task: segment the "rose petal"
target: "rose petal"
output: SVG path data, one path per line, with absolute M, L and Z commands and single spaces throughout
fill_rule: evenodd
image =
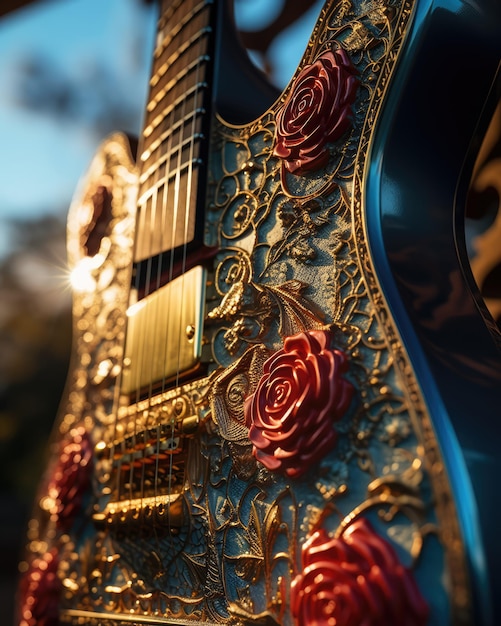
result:
M 288 97 L 276 117 L 276 136 L 273 154 L 283 160 L 283 165 L 289 172 L 299 175 L 325 166 L 329 158 L 329 151 L 324 144 L 338 140 L 350 127 L 351 107 L 355 99 L 358 82 L 355 70 L 346 51 L 340 48 L 322 54 L 314 63 L 303 68 L 294 81 Z

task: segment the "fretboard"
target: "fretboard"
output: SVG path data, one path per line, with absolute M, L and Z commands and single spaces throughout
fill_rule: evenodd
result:
M 140 145 L 140 177 L 136 242 L 134 260 L 140 261 L 186 244 L 193 240 L 195 233 L 200 167 L 204 164 L 206 149 L 205 132 L 210 100 L 209 88 L 212 59 L 212 39 L 213 3 L 209 0 L 162 0 L 145 123 Z

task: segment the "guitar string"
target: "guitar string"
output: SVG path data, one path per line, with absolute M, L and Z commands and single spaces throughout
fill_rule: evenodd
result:
M 129 499 L 133 500 L 137 460 L 134 455 L 138 448 L 137 416 L 128 415 L 125 419 L 125 425 L 120 437 L 117 436 L 118 421 L 115 417 L 110 459 L 112 463 L 115 456 L 115 441 L 121 440 L 122 455 L 127 448 L 131 457 L 125 461 L 129 463 L 129 483 L 128 487 Z M 191 123 L 192 129 L 190 140 L 190 158 L 187 177 L 188 178 L 185 210 L 182 269 L 182 302 L 184 299 L 184 274 L 186 266 L 187 243 L 188 229 L 190 222 L 192 173 L 197 117 L 193 114 Z M 157 203 L 159 192 L 157 186 L 160 168 L 155 175 L 154 193 L 149 203 L 147 198 L 140 210 L 137 229 L 142 234 L 147 232 L 146 219 L 150 219 L 149 241 L 151 249 L 155 230 L 156 221 Z M 175 195 L 174 210 L 175 216 L 173 223 L 169 275 L 169 282 L 172 281 L 174 266 L 174 245 L 179 209 L 179 201 L 180 169 L 182 158 L 182 143 L 186 117 L 184 113 L 187 98 L 184 98 L 182 104 L 183 111 L 181 128 L 180 143 L 178 151 L 178 165 L 175 178 L 177 190 Z M 136 380 L 132 387 L 135 391 L 136 408 L 141 398 L 140 384 L 142 367 L 147 361 L 147 349 L 146 342 L 140 340 L 144 335 L 147 325 L 151 324 L 150 314 L 148 310 L 146 315 L 141 318 L 147 322 L 137 330 L 138 344 L 142 346 L 141 354 L 138 360 L 138 364 L 134 367 Z M 153 281 L 151 276 L 152 268 L 151 253 L 146 262 L 146 272 L 143 271 L 144 263 L 143 258 L 136 264 L 136 275 L 133 288 L 139 293 L 140 287 L 140 277 L 146 274 L 146 289 L 143 298 L 147 295 Z M 168 163 L 165 170 L 165 182 L 161 204 L 162 208 L 161 222 L 163 227 L 167 216 L 166 209 L 168 202 L 168 195 L 170 162 L 173 154 L 168 148 Z M 155 498 L 158 494 L 160 451 L 160 427 L 157 422 L 156 453 L 154 487 Z M 198 56 L 197 62 L 194 103 L 198 102 L 200 60 L 202 55 Z M 146 446 L 143 446 L 143 463 L 139 463 L 141 470 L 141 499 L 144 495 L 144 478 Z M 170 460 L 168 493 L 170 498 L 172 489 L 173 455 L 172 451 L 168 456 Z M 119 499 L 122 491 L 121 482 L 121 477 L 124 472 L 119 468 L 117 472 L 117 495 Z M 161 278 L 162 257 L 161 253 L 157 271 L 156 287 L 158 288 Z M 150 381 L 148 397 L 150 408 L 153 389 L 152 375 Z M 176 387 L 179 382 L 179 351 L 177 357 Z M 137 233 L 135 242 L 135 246 L 144 245 L 144 236 L 141 242 Z M 164 249 L 163 240 L 164 228 L 161 228 L 161 249 Z M 153 314 L 156 325 L 161 316 Z M 162 384 L 162 392 L 166 388 L 165 375 Z M 174 424 L 172 424 L 171 435 L 172 440 L 174 433 Z M 175 112 L 174 107 L 168 117 L 173 117 Z M 172 133 L 168 139 L 169 146 L 172 142 Z M 145 137 L 141 136 L 140 143 L 144 143 Z M 170 314 L 171 305 L 165 313 Z M 146 424 L 149 417 L 149 410 L 146 419 Z M 169 533 L 171 528 L 169 518 Z M 138 355 L 132 354 L 133 359 Z M 143 445 L 146 441 L 138 443 Z M 167 319 L 167 329 L 169 324 Z M 178 341 L 178 351 L 180 346 Z
M 165 235 L 167 231 L 170 185 L 171 180 L 170 173 L 170 162 L 175 149 L 173 145 L 173 131 L 167 137 L 166 157 L 163 179 L 163 190 L 161 212 L 160 253 L 157 271 L 157 289 L 161 286 L 164 250 L 169 244 L 169 240 L 165 241 Z M 162 420 L 165 415 L 160 402 L 159 415 L 155 420 L 155 444 L 153 490 L 154 501 L 152 511 L 154 517 L 153 530 L 155 542 L 159 553 L 161 554 L 160 545 L 160 538 L 157 531 L 156 514 L 158 504 L 160 475 L 159 477 L 160 462 L 165 453 L 161 451 Z M 171 311 L 169 306 L 163 311 L 159 310 L 161 299 L 157 299 L 156 321 L 165 325 L 165 337 L 161 362 L 164 363 L 166 359 L 169 341 L 169 330 Z M 161 121 L 162 126 L 174 127 L 175 107 Z M 175 219 L 173 219 L 170 243 L 170 257 L 169 264 L 173 263 L 174 251 Z M 161 154 L 158 158 L 159 167 L 164 167 Z M 149 393 L 153 393 L 152 380 Z M 162 39 L 167 35 L 163 34 Z
M 125 475 L 127 472 L 127 461 L 126 454 L 131 454 L 129 450 L 127 441 L 130 425 L 130 417 L 129 412 L 126 412 L 124 419 L 126 423 L 121 425 L 121 430 L 119 434 L 117 433 L 119 426 L 118 411 L 119 407 L 114 408 L 116 410 L 114 440 L 120 442 L 119 462 L 117 464 L 117 499 L 120 500 L 122 492 L 127 489 L 125 479 Z M 146 212 L 140 209 L 136 225 L 136 235 L 134 245 L 134 254 L 138 244 L 138 234 L 144 232 L 144 223 L 146 219 Z M 140 288 L 140 267 L 133 279 L 132 292 L 138 293 Z M 129 471 L 129 498 L 132 498 L 132 456 L 129 462 L 128 473 Z M 130 327 L 127 323 L 126 336 L 125 340 L 127 341 L 130 334 Z M 122 489 L 122 479 L 125 481 Z M 114 451 L 113 445 L 113 456 L 115 456 Z
M 180 201 L 180 196 L 185 175 L 182 160 L 186 123 L 189 119 L 191 113 L 186 111 L 189 96 L 185 96 L 180 105 L 180 115 L 181 119 L 177 153 L 177 162 L 174 166 L 175 175 L 172 179 L 174 183 L 173 198 L 173 213 L 171 239 L 171 251 L 169 269 L 168 284 L 172 285 L 174 280 L 180 280 L 184 284 L 184 270 L 179 278 L 174 279 L 175 264 L 176 262 L 175 253 L 182 208 Z M 171 506 L 172 502 L 172 485 L 174 469 L 176 422 L 175 406 L 171 406 L 172 413 L 170 417 L 170 432 L 167 436 L 166 447 L 166 453 L 168 461 L 168 468 L 166 508 L 168 538 L 172 536 Z M 164 360 L 168 357 L 172 357 L 169 344 L 177 342 L 179 351 L 181 338 L 176 336 L 174 327 L 171 328 L 171 318 L 176 319 L 175 310 L 177 311 L 178 320 L 182 318 L 182 310 L 184 299 L 181 293 L 180 303 L 173 300 L 176 294 L 176 290 L 171 288 L 168 295 L 169 302 L 165 312 L 165 322 L 167 333 L 164 351 Z M 160 485 L 159 480 L 160 463 L 165 455 L 157 455 L 155 466 L 155 495 Z M 190 208 L 190 199 L 187 194 L 184 210 L 184 220 L 188 220 Z M 167 384 L 165 373 L 162 374 L 160 394 L 164 394 Z M 171 174 L 171 159 L 174 155 L 172 148 L 169 152 L 168 160 L 169 166 L 166 170 L 166 176 Z M 183 254 L 186 255 L 187 241 L 186 230 L 183 240 Z M 187 170 L 190 171 L 191 165 L 190 163 Z M 183 176 L 180 174 L 183 167 Z M 162 562 L 162 567 L 166 566 Z
M 153 186 L 154 193 L 151 197 L 145 198 L 141 204 L 136 244 L 139 248 L 141 259 L 136 266 L 136 289 L 138 297 L 145 298 L 149 293 L 151 281 L 152 262 L 151 253 L 155 228 L 157 191 L 157 185 Z M 146 338 L 151 308 L 145 310 L 144 314 L 139 318 L 142 323 L 135 324 L 131 358 L 138 362 L 133 369 L 135 379 L 132 385 L 135 397 L 135 402 L 133 406 L 137 407 L 141 399 L 141 374 L 148 363 L 146 357 L 147 347 Z M 124 448 L 131 457 L 128 471 L 129 477 L 129 498 L 132 499 L 134 495 L 134 483 L 136 476 L 135 468 L 136 462 L 135 456 L 138 452 L 137 435 L 138 420 L 143 419 L 145 415 L 139 416 L 136 411 L 136 415 L 128 417 L 125 427 L 124 440 Z M 142 142 L 146 148 L 146 138 L 143 131 Z M 144 261 L 144 251 L 149 248 L 146 261 Z M 144 293 L 140 293 L 143 280 L 145 286 Z M 141 471 L 144 471 L 144 464 L 140 463 Z M 139 154 L 144 154 L 142 149 Z
M 198 45 L 199 51 L 194 78 L 195 82 L 195 91 L 193 101 L 193 109 L 194 113 L 191 117 L 190 145 L 187 171 L 182 182 L 180 174 L 180 167 L 182 160 L 182 148 L 178 154 L 178 162 L 177 193 L 175 201 L 176 206 L 180 200 L 179 196 L 181 181 L 184 186 L 184 197 L 185 201 L 184 212 L 184 225 L 182 258 L 180 275 L 181 285 L 181 294 L 180 299 L 182 308 L 185 301 L 186 272 L 188 237 L 188 230 L 191 223 L 193 166 L 194 162 L 197 118 L 196 112 L 199 107 L 200 77 L 200 70 L 202 62 L 204 42 L 202 38 Z M 179 452 L 175 452 L 176 447 L 174 442 L 175 428 L 174 418 L 171 424 L 171 434 L 172 446 L 169 457 L 169 472 L 168 497 L 170 502 L 172 495 L 172 483 L 174 476 L 175 456 L 182 455 L 181 464 L 182 476 L 176 477 L 176 481 L 183 480 L 182 485 L 176 484 L 177 489 L 184 487 L 186 465 L 187 443 L 183 441 L 182 427 L 180 430 L 180 444 L 182 448 Z M 175 384 L 175 388 L 179 388 L 180 376 L 181 339 L 185 331 L 182 326 L 183 322 L 182 310 L 178 319 L 179 323 L 177 331 L 178 347 Z M 172 536 L 172 521 L 169 508 L 168 517 L 168 537 Z M 184 144 L 184 136 L 186 129 L 183 124 L 183 131 L 182 144 Z M 161 389 L 165 388 L 166 381 L 164 376 Z M 177 466 L 180 462 L 179 457 L 176 461 Z M 175 303 L 171 302 L 171 307 Z
M 141 417 L 141 422 L 143 437 L 139 496 L 141 513 L 138 518 L 142 531 L 148 522 L 144 513 L 145 476 L 147 464 L 155 463 L 153 484 L 154 502 L 150 510 L 153 523 L 148 524 L 148 531 L 152 530 L 158 561 L 161 561 L 160 539 L 157 532 L 156 513 L 158 482 L 158 465 L 160 457 L 161 425 L 152 406 L 155 364 L 159 361 L 158 344 L 147 345 L 142 341 L 141 362 L 138 370 L 136 387 L 138 396 L 141 396 L 141 373 L 145 366 L 149 365 L 148 384 L 148 392 L 143 404 L 148 405 Z M 146 281 L 145 297 L 151 293 L 157 292 L 161 285 L 161 280 L 164 252 L 168 247 L 164 238 L 169 190 L 169 178 L 167 173 L 170 168 L 170 158 L 172 153 L 173 131 L 167 138 L 167 152 L 168 156 L 163 177 L 160 173 L 162 165 L 157 156 L 153 186 L 150 216 L 150 230 L 148 260 L 149 265 Z M 156 298 L 152 304 L 151 300 L 146 306 L 145 314 L 139 319 L 144 328 L 143 334 L 153 338 L 157 337 L 161 318 L 160 310 L 161 302 L 160 298 Z M 155 460 L 149 458 L 151 453 L 149 434 L 155 425 Z M 157 40 L 157 50 L 165 38 L 164 30 L 161 26 L 162 16 L 159 21 Z M 151 274 L 152 257 L 157 254 L 156 280 Z M 170 117 L 174 117 L 175 108 L 161 122 L 163 126 Z M 168 330 L 170 311 L 166 311 L 165 321 Z M 157 234 L 158 223 L 157 216 L 160 204 L 160 228 Z M 146 180 L 151 189 L 152 180 Z M 171 245 L 171 258 L 174 253 Z M 157 200 L 161 193 L 161 202 Z M 158 244 L 160 251 L 154 246 Z M 143 160 L 146 163 L 148 156 Z
M 173 470 L 174 460 L 174 445 L 176 412 L 174 404 L 170 423 L 168 464 L 169 464 L 168 474 L 167 495 L 168 493 L 167 522 L 168 535 L 170 538 L 172 531 L 171 507 Z M 174 181 L 174 213 L 173 228 L 175 228 L 177 233 L 180 204 L 179 199 L 181 183 L 180 167 L 181 165 L 182 149 L 180 145 L 177 157 L 176 175 Z M 169 269 L 169 284 L 172 284 L 174 268 L 174 258 L 171 256 L 171 263 Z M 180 302 L 177 309 L 179 319 L 182 319 L 183 309 L 183 298 L 181 294 Z M 171 290 L 168 309 L 172 310 L 174 303 L 172 299 L 172 294 L 174 290 Z M 180 136 L 181 144 L 185 129 L 183 124 Z M 185 103 L 183 100 L 182 111 L 182 116 L 184 119 L 185 109 Z M 175 280 L 180 280 L 184 284 L 184 277 L 182 275 Z M 164 376 L 162 382 L 162 388 L 165 388 L 166 381 Z M 180 334 L 177 338 L 179 351 L 180 338 Z M 183 251 L 186 247 L 185 239 L 183 242 Z
M 129 513 L 126 517 L 126 527 L 133 524 L 131 512 L 134 495 L 134 488 L 137 447 L 137 423 L 140 418 L 138 411 L 141 393 L 140 382 L 147 348 L 145 340 L 144 342 L 147 324 L 136 325 L 130 357 L 135 363 L 130 364 L 131 370 L 129 376 L 134 372 L 134 378 L 129 385 L 133 390 L 134 401 L 131 405 L 136 408 L 135 414 L 128 410 L 124 429 L 122 443 L 122 453 L 128 452 L 130 458 L 126 459 L 125 468 L 120 467 L 118 471 L 118 492 L 119 500 L 122 489 L 121 484 L 122 476 L 126 480 L 125 474 L 128 473 L 128 489 L 126 481 L 123 488 L 127 490 L 131 504 Z M 151 273 L 151 255 L 148 253 L 146 263 L 144 259 L 144 249 L 148 239 L 151 249 L 154 219 L 156 210 L 156 196 L 139 203 L 139 217 L 137 221 L 135 243 L 135 250 L 142 258 L 137 262 L 133 290 L 136 294 L 135 304 L 140 306 L 138 298 L 148 296 Z M 142 155 L 146 140 L 143 132 L 141 136 L 138 154 Z M 144 275 L 145 293 L 141 293 L 143 275 Z M 142 472 L 145 464 L 139 463 Z M 149 230 L 147 222 L 149 218 Z M 130 464 L 127 470 L 127 462 Z
M 157 203 L 159 191 L 162 188 L 162 197 L 160 205 L 160 224 L 158 261 L 156 271 L 156 280 L 152 290 L 158 293 L 161 283 L 164 252 L 169 246 L 169 241 L 165 241 L 170 178 L 169 177 L 171 155 L 176 146 L 172 146 L 174 133 L 172 132 L 168 135 L 166 152 L 168 156 L 162 176 L 159 174 L 163 165 L 159 163 L 159 155 L 157 159 L 155 182 L 161 181 L 154 195 L 155 199 L 155 210 L 149 225 L 152 230 L 150 256 L 157 251 L 153 246 L 153 240 L 157 227 Z M 161 554 L 160 543 L 155 521 L 156 520 L 159 472 L 159 464 L 161 456 L 162 407 L 158 408 L 160 415 L 156 417 L 152 404 L 154 382 L 153 377 L 154 366 L 149 368 L 148 403 L 148 413 L 143 427 L 146 436 L 151 426 L 155 426 L 155 459 L 151 459 L 155 466 L 153 483 L 153 490 L 154 498 L 153 507 L 149 509 L 153 519 L 153 534 L 158 554 Z M 169 341 L 170 307 L 165 311 L 160 311 L 161 301 L 158 296 L 154 302 L 154 308 L 148 305 L 146 323 L 150 337 L 162 336 L 158 328 L 160 324 L 165 325 L 164 360 Z M 143 451 L 143 471 L 141 477 L 141 509 L 144 497 L 144 479 L 146 464 L 151 460 L 147 457 L 151 452 L 145 447 Z M 154 364 L 158 363 L 158 346 L 150 345 L 152 354 L 146 355 Z M 173 127 L 175 108 L 161 122 L 162 126 L 168 125 Z M 172 237 L 170 243 L 170 258 L 174 258 L 174 241 L 176 217 L 174 217 Z M 159 34 L 160 42 L 164 41 L 166 34 L 159 22 Z M 140 523 L 146 525 L 146 520 L 143 514 Z M 145 354 L 143 349 L 143 359 Z
M 133 510 L 132 500 L 136 501 L 138 493 L 136 480 L 141 480 L 141 486 L 139 510 L 142 511 L 143 496 L 142 487 L 144 483 L 144 477 L 145 465 L 139 459 L 142 448 L 144 454 L 140 437 L 141 430 L 139 430 L 139 442 L 138 438 L 138 422 L 143 422 L 147 417 L 149 408 L 142 408 L 142 415 L 138 414 L 139 403 L 141 399 L 141 373 L 147 365 L 146 355 L 148 350 L 147 331 L 151 314 L 147 307 L 142 318 L 146 317 L 146 323 L 142 323 L 135 331 L 135 348 L 140 354 L 136 368 L 134 390 L 135 388 L 135 404 L 136 410 L 132 420 L 132 440 L 129 446 L 131 453 L 131 459 L 129 475 L 129 497 L 131 501 L 131 505 L 127 520 L 131 532 L 135 522 Z M 156 217 L 156 207 L 157 193 L 156 191 L 150 202 L 146 202 L 143 209 L 145 222 L 149 219 L 149 228 L 145 226 L 143 233 L 147 231 L 150 250 L 153 244 L 154 228 Z M 150 292 L 152 265 L 151 255 L 148 254 L 144 279 L 144 293 L 140 294 L 142 298 L 146 298 Z M 140 287 L 141 281 L 143 262 L 137 264 L 137 274 Z M 132 354 L 131 358 L 135 358 L 136 354 Z M 130 531 L 127 536 L 133 536 Z M 140 244 L 144 245 L 144 239 Z
M 146 318 L 143 322 L 144 329 L 143 333 L 149 340 L 141 345 L 141 365 L 138 372 L 138 382 L 136 386 L 139 390 L 143 369 L 149 372 L 148 394 L 145 401 L 146 405 L 140 418 L 142 441 L 139 442 L 142 458 L 140 469 L 140 487 L 139 494 L 140 502 L 139 506 L 141 511 L 144 511 L 145 486 L 145 474 L 150 463 L 149 452 L 149 435 L 151 424 L 151 418 L 155 411 L 152 407 L 153 387 L 153 371 L 156 361 L 155 348 L 151 342 L 151 337 L 158 337 L 159 311 L 159 298 L 153 302 L 154 308 L 151 302 L 146 306 Z M 160 204 L 160 228 L 161 244 L 158 264 L 161 268 L 163 249 L 163 227 L 164 223 L 163 204 L 163 187 L 157 184 L 161 178 L 160 167 L 156 167 L 153 184 L 155 188 L 152 200 L 150 219 L 150 249 L 148 254 L 150 265 L 156 237 L 158 204 Z M 157 292 L 160 285 L 160 274 L 157 266 L 156 279 L 150 274 L 145 281 L 147 286 L 144 296 Z M 142 530 L 146 524 L 145 515 L 141 513 L 139 523 Z M 162 194 L 160 202 L 158 197 Z

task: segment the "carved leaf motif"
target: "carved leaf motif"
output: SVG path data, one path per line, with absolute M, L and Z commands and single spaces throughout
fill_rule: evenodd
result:
M 235 572 L 240 577 L 250 582 L 255 583 L 261 576 L 263 572 L 264 562 L 264 552 L 262 527 L 256 506 L 256 502 L 252 500 L 246 535 L 246 538 L 249 545 L 250 551 L 235 558 L 236 562 Z
M 279 333 L 283 338 L 297 334 L 299 332 L 317 328 L 323 324 L 323 314 L 306 298 L 302 294 L 308 285 L 298 280 L 290 280 L 278 286 L 263 285 L 262 287 L 265 292 L 274 302 L 278 308 L 279 316 Z
M 353 5 L 351 0 L 341 0 L 337 7 L 337 12 L 334 19 L 334 24 L 339 25 L 343 22 L 348 15 L 353 12 Z
M 235 570 L 238 576 L 250 582 L 255 583 L 260 578 L 264 563 L 264 557 L 250 554 L 246 554 L 239 557 Z
M 295 219 L 289 214 L 288 220 L 292 220 L 284 239 L 280 240 L 271 246 L 268 252 L 267 264 L 271 265 L 280 259 L 281 256 L 287 253 L 293 258 L 305 261 L 313 259 L 316 255 L 316 251 L 307 241 L 323 226 L 329 222 L 329 218 L 325 215 L 319 215 L 313 220 L 309 212 L 315 208 L 310 202 L 310 205 L 303 205 L 300 209 L 301 213 Z M 308 254 L 304 255 L 305 248 L 309 250 Z
M 231 319 L 239 312 L 244 291 L 244 283 L 239 281 L 232 286 L 221 302 L 221 304 L 208 313 L 208 317 L 215 320 L 220 319 Z
M 249 444 L 248 433 L 248 428 L 245 423 L 243 408 L 244 399 L 250 387 L 254 387 L 262 374 L 263 363 L 269 356 L 269 350 L 258 344 L 245 352 L 243 356 L 225 370 L 214 377 L 211 392 L 211 411 L 212 417 L 222 437 L 228 441 L 239 443 L 243 445 Z
M 256 507 L 256 503 L 254 500 L 251 504 L 251 509 L 248 530 L 248 539 L 253 553 L 261 557 L 264 555 L 263 544 L 263 539 L 264 539 L 258 512 Z
M 250 548 L 250 552 L 233 558 L 237 563 L 235 569 L 238 576 L 254 584 L 264 573 L 264 567 L 269 568 L 272 563 L 272 556 L 277 536 L 280 530 L 280 508 L 275 504 L 271 506 L 258 500 L 252 500 L 250 507 L 249 521 L 246 531 L 246 538 Z

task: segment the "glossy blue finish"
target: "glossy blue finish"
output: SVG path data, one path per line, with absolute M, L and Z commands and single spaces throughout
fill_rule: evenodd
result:
M 485 309 L 468 264 L 464 234 L 464 209 L 466 192 L 480 139 L 500 94 L 501 75 L 495 81 L 501 54 L 501 3 L 496 0 L 420 2 L 376 131 L 365 189 L 368 234 L 378 276 L 425 395 L 450 478 L 465 543 L 475 598 L 476 625 L 501 625 L 501 504 L 499 483 L 501 475 L 501 336 Z

